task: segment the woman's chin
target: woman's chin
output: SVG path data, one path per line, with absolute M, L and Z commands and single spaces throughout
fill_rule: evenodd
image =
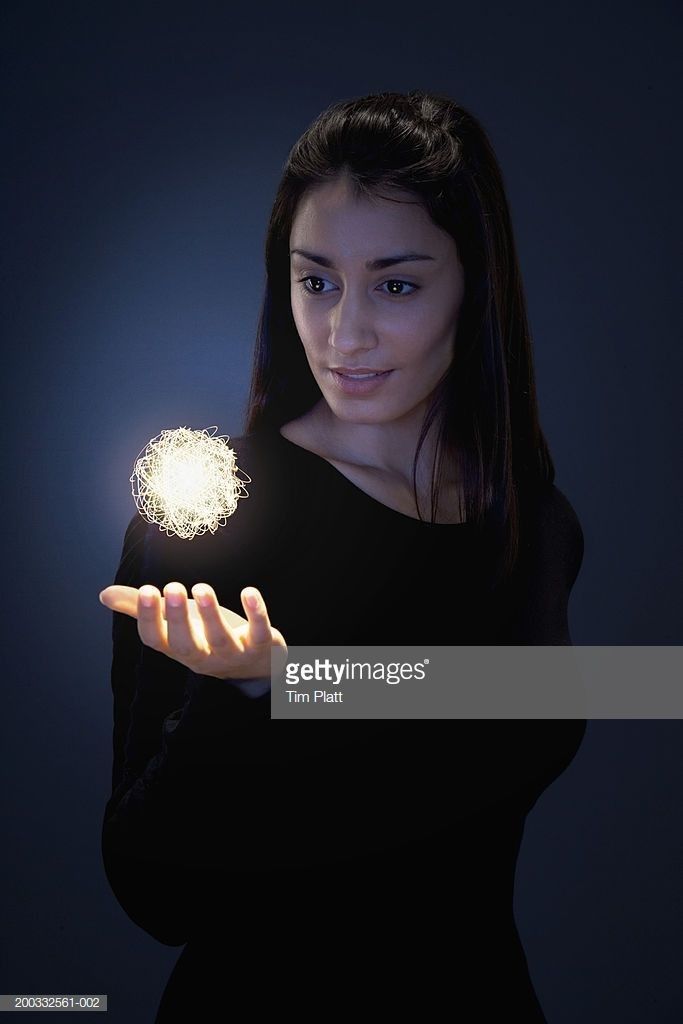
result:
M 396 417 L 385 409 L 374 407 L 369 403 L 356 404 L 336 401 L 327 403 L 335 418 L 348 424 L 369 425 L 393 422 Z
M 335 419 L 351 424 L 364 425 L 378 425 L 387 424 L 404 425 L 414 419 L 421 420 L 426 410 L 426 403 L 422 401 L 415 405 L 408 403 L 404 406 L 388 403 L 377 398 L 348 398 L 323 392 L 324 400 Z

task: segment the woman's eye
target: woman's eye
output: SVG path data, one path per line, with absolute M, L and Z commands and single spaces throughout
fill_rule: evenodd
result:
M 381 287 L 390 286 L 389 291 L 385 293 L 396 297 L 401 297 L 405 295 L 413 294 L 420 286 L 404 281 L 397 279 L 391 279 L 382 283 Z M 308 287 L 309 282 L 319 285 L 323 285 L 328 282 L 318 276 L 308 275 L 299 281 L 303 292 L 309 295 L 316 295 L 329 294 L 329 292 L 317 287 Z M 405 292 L 405 288 L 412 289 L 412 291 Z M 396 285 L 402 290 L 394 290 Z
M 307 294 L 327 294 L 324 292 L 316 288 L 311 288 L 307 287 L 308 282 L 324 285 L 324 279 L 309 275 L 299 280 L 303 291 Z
M 411 294 L 420 287 L 416 285 L 402 280 L 391 279 L 391 280 L 384 282 L 384 284 L 391 286 L 389 294 L 399 296 Z M 393 290 L 393 286 L 398 286 L 403 290 L 399 291 Z M 406 287 L 413 290 L 413 292 L 409 292 L 403 291 Z

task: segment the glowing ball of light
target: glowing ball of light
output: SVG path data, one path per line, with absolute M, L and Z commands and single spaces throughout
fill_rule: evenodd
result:
M 130 481 L 136 506 L 144 519 L 158 525 L 161 531 L 185 539 L 191 539 L 208 531 L 215 533 L 236 510 L 238 498 L 248 496 L 244 484 L 252 481 L 237 468 L 235 453 L 228 445 L 228 436 L 213 436 L 218 427 L 197 430 L 182 427 L 163 431 L 149 442 L 137 458 Z

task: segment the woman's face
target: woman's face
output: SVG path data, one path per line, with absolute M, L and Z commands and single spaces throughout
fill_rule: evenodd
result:
M 291 301 L 294 320 L 312 372 L 331 411 L 341 420 L 359 423 L 384 423 L 422 413 L 426 402 L 452 362 L 459 313 L 464 294 L 464 273 L 453 238 L 434 224 L 421 204 L 407 191 L 386 193 L 399 200 L 354 198 L 345 179 L 339 178 L 308 189 L 299 202 L 290 235 Z

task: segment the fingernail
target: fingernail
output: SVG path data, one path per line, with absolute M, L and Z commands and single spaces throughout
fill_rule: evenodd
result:
M 246 599 L 248 605 L 250 609 L 254 611 L 258 610 L 259 606 L 259 598 L 255 595 L 249 595 Z
M 179 607 L 182 602 L 182 595 L 176 593 L 172 593 L 166 596 L 166 603 L 173 607 Z
M 145 607 L 151 607 L 153 603 L 153 596 L 147 593 L 140 593 L 140 598 L 141 604 Z

